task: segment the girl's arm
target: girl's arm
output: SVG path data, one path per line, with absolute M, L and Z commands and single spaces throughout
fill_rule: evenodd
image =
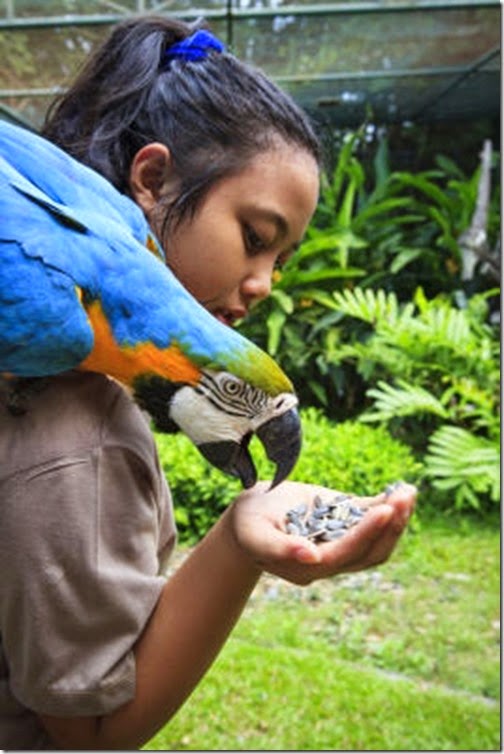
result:
M 134 699 L 108 715 L 98 718 L 60 718 L 42 715 L 41 720 L 55 743 L 63 749 L 133 749 L 141 747 L 174 715 L 196 686 L 218 653 L 240 615 L 262 571 L 268 570 L 298 584 L 349 570 L 358 570 L 383 562 L 390 555 L 414 507 L 415 490 L 405 485 L 392 494 L 384 505 L 383 496 L 363 501 L 374 505 L 360 524 L 349 531 L 343 540 L 318 546 L 308 544 L 300 538 L 284 534 L 279 525 L 286 510 L 304 500 L 311 500 L 316 492 L 332 496 L 334 492 L 296 483 L 286 483 L 265 495 L 266 486 L 259 485 L 241 495 L 167 582 L 149 622 L 136 647 L 136 691 Z
M 41 720 L 54 742 L 63 749 L 136 749 L 143 745 L 170 719 L 196 686 L 216 656 L 238 618 L 260 574 L 260 569 L 243 556 L 230 531 L 225 515 L 200 543 L 165 585 L 152 616 L 136 646 L 136 692 L 133 700 L 110 714 L 99 718 L 60 718 L 42 715 Z

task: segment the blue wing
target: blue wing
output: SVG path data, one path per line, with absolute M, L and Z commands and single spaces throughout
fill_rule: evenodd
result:
M 79 304 L 78 290 L 74 279 L 61 268 L 46 262 L 43 251 L 44 245 L 62 243 L 62 228 L 60 222 L 37 203 L 32 202 L 9 182 L 6 176 L 13 172 L 0 158 L 0 255 L 0 371 L 27 376 L 38 376 L 72 368 L 82 360 L 93 347 L 93 335 L 84 310 Z
M 0 371 L 25 376 L 42 376 L 77 367 L 96 345 L 96 321 L 92 323 L 89 316 L 89 302 L 98 302 L 110 329 L 113 342 L 119 350 L 149 344 L 161 352 L 176 345 L 193 364 L 229 371 L 246 379 L 253 379 L 275 392 L 291 389 L 284 374 L 268 356 L 237 332 L 220 323 L 193 298 L 166 266 L 145 247 L 150 228 L 139 208 L 100 177 L 39 137 L 20 131 L 14 153 L 0 143 Z M 34 151 L 29 161 L 23 139 L 26 134 Z M 162 366 L 169 379 L 170 366 L 168 357 Z M 8 126 L 8 140 L 13 151 L 12 126 Z M 102 370 L 114 375 L 111 362 Z M 7 130 L 0 123 L 0 138 Z
M 0 120 L 0 154 L 13 169 L 31 185 L 32 196 L 37 188 L 48 203 L 52 200 L 58 205 L 64 205 L 66 209 L 87 210 L 93 208 L 122 224 L 126 223 L 137 240 L 145 244 L 149 230 L 143 214 L 138 206 L 127 197 L 118 192 L 104 177 L 76 160 L 47 140 L 32 132 Z
M 22 157 L 14 150 L 6 161 L 0 154 L 0 250 L 0 371 L 26 376 L 39 376 L 73 368 L 86 358 L 94 344 L 94 333 L 80 298 L 83 294 L 88 301 L 99 300 L 117 343 L 128 346 L 149 342 L 162 350 L 177 342 L 201 363 L 216 362 L 219 352 L 224 355 L 232 341 L 237 349 L 248 341 L 221 325 L 198 304 L 173 275 L 137 238 L 147 238 L 150 229 L 138 207 L 91 171 L 38 137 L 28 134 L 33 149 L 41 147 L 41 153 L 35 152 L 28 161 L 22 136 L 27 132 L 22 132 L 17 141 Z M 29 177 L 16 168 L 18 164 L 28 171 Z M 88 196 L 86 183 L 87 179 L 91 182 Z M 1 152 L 10 150 L 3 144 Z

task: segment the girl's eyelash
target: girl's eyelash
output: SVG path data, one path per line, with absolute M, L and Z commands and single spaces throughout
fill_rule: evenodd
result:
M 250 224 L 244 224 L 245 245 L 248 253 L 252 255 L 261 253 L 263 251 L 267 250 L 270 246 L 269 242 L 264 240 L 255 230 Z M 274 268 L 277 270 L 281 270 L 291 256 L 291 253 L 283 253 L 278 256 L 275 262 Z
M 291 255 L 289 254 L 281 254 L 277 259 L 274 266 L 276 271 L 280 271 L 285 265 L 289 259 Z
M 262 251 L 267 248 L 267 244 L 259 235 L 251 225 L 245 224 L 244 227 L 244 233 L 246 246 L 249 253 L 257 253 Z

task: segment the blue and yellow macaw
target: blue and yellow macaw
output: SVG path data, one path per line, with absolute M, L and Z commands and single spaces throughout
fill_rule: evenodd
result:
M 160 431 L 182 430 L 213 465 L 240 478 L 246 488 L 256 483 L 256 472 L 247 446 L 255 432 L 276 467 L 273 485 L 287 477 L 300 453 L 301 433 L 295 394 L 288 378 L 269 356 L 237 332 L 218 321 L 193 298 L 165 265 L 162 251 L 138 206 L 101 176 L 43 138 L 23 128 L 0 122 L 0 371 L 6 379 L 42 377 L 73 369 L 109 374 L 130 388 L 139 404 L 149 412 Z

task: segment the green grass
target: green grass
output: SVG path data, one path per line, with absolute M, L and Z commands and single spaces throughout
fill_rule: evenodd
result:
M 148 749 L 259 750 L 500 750 L 499 606 L 499 526 L 470 522 L 466 519 L 423 522 L 405 536 L 393 558 L 379 569 L 340 577 L 303 588 L 288 585 L 275 578 L 265 577 L 255 592 L 237 628 L 205 679 L 173 720 L 144 748 Z

